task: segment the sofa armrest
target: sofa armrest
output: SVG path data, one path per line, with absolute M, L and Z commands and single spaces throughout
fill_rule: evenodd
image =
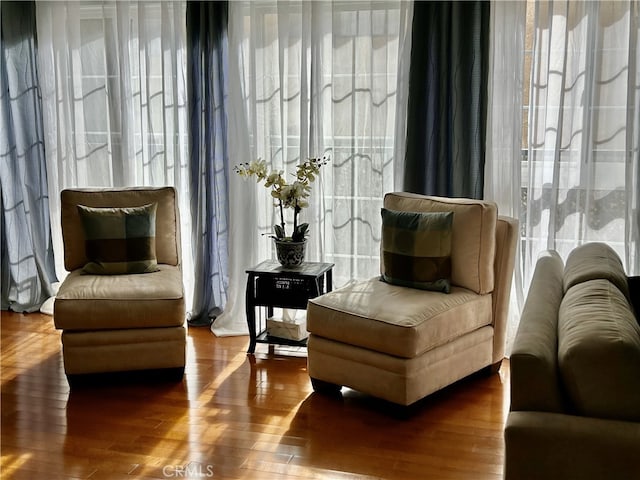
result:
M 629 276 L 628 279 L 628 283 L 629 293 L 632 305 L 636 318 L 640 323 L 640 276 Z
M 505 430 L 505 457 L 504 480 L 545 479 L 614 480 L 626 480 L 637 475 L 640 464 L 640 423 L 608 420 L 553 413 L 524 411 L 509 413 Z
M 539 257 L 525 303 L 510 358 L 511 398 L 511 410 L 525 410 L 555 412 L 563 412 L 563 401 L 558 374 L 557 346 L 558 342 L 557 334 L 558 312 L 563 296 L 563 263 L 556 251 L 546 251 Z

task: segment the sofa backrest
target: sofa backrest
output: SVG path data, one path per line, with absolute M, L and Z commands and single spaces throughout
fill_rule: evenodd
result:
M 616 252 L 607 244 L 595 242 L 581 245 L 573 250 L 568 257 L 564 269 L 564 297 L 558 313 L 558 367 L 570 409 L 580 415 L 640 422 L 640 326 L 635 318 L 631 304 L 627 278 L 621 261 Z
M 173 265 L 179 265 L 181 257 L 180 246 L 179 214 L 177 206 L 176 192 L 173 187 L 134 187 L 128 188 L 65 189 L 61 193 L 61 218 L 64 249 L 64 260 L 65 268 L 70 271 L 83 267 L 87 262 L 84 234 L 77 205 L 83 205 L 91 207 L 131 207 L 140 206 L 151 203 L 157 203 L 156 222 L 156 255 L 158 263 Z
M 468 289 L 480 294 L 484 294 L 492 292 L 494 288 L 494 264 L 496 245 L 497 205 L 492 202 L 470 199 L 437 197 L 420 195 L 404 192 L 387 193 L 384 198 L 384 207 L 391 210 L 410 212 L 453 212 L 451 255 L 451 283 Z M 381 270 L 385 266 L 381 264 Z
M 628 284 L 628 280 L 621 261 L 619 257 L 612 247 L 604 243 L 598 242 L 590 242 L 575 248 L 569 255 L 566 260 L 564 273 L 564 290 L 565 294 L 572 286 L 596 279 L 606 279 L 615 285 L 624 295 L 630 301 L 631 299 Z
M 581 416 L 634 421 L 640 421 L 640 350 L 640 329 L 629 300 L 629 290 L 621 261 L 611 247 L 601 243 L 590 243 L 573 249 L 564 265 L 557 252 L 550 250 L 542 253 L 536 265 L 510 358 L 511 388 L 511 411 L 525 411 L 566 412 Z

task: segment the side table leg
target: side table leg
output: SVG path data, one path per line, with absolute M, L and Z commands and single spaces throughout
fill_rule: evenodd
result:
M 255 312 L 255 307 L 254 303 L 255 297 L 255 292 L 254 275 L 249 274 L 246 290 L 246 314 L 250 341 L 247 353 L 252 355 L 255 351 L 256 345 L 256 335 Z

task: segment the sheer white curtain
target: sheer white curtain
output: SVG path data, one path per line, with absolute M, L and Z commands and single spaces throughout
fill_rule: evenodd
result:
M 525 294 L 539 253 L 548 247 L 557 250 L 564 259 L 574 247 L 586 242 L 605 241 L 618 252 L 629 275 L 640 274 L 640 251 L 638 197 L 639 193 L 640 79 L 639 43 L 640 39 L 639 1 L 584 2 L 572 0 L 550 2 L 527 2 L 527 33 L 502 31 L 496 27 L 492 34 L 496 45 L 504 35 L 511 35 L 512 42 L 504 42 L 503 58 L 519 59 L 524 37 L 525 85 L 524 136 L 514 130 L 509 138 L 507 151 L 512 151 L 522 137 L 523 155 L 501 155 L 499 143 L 490 150 L 495 164 L 489 174 L 494 188 L 487 195 L 516 212 L 514 187 L 520 189 L 520 216 L 522 237 L 520 261 Z M 493 69 L 494 94 L 490 104 L 512 90 L 509 86 L 518 81 L 516 76 Z M 511 113 L 503 116 L 493 115 L 493 129 L 505 129 L 507 135 L 516 116 Z M 505 9 L 521 18 L 520 6 L 515 2 L 496 2 L 492 7 Z M 519 108 L 520 102 L 514 93 L 514 107 Z M 510 172 L 512 182 L 506 181 L 505 172 Z
M 113 186 L 149 186 L 172 185 L 178 189 L 182 223 L 183 265 L 187 298 L 191 299 L 193 270 L 189 244 L 190 223 L 187 158 L 188 151 L 186 98 L 185 1 L 133 2 L 108 1 L 99 2 L 37 2 L 38 58 L 42 95 L 46 154 L 52 219 L 60 218 L 59 192 L 66 187 Z M 64 277 L 60 223 L 52 221 L 52 229 L 58 276 Z
M 571 1 L 535 2 L 534 29 L 528 138 L 528 160 L 523 167 L 523 179 L 527 192 L 524 219 L 526 237 L 524 255 L 525 276 L 529 276 L 538 252 L 546 248 L 555 248 L 565 258 L 571 250 L 581 243 L 593 241 L 606 241 L 618 252 L 629 274 L 639 274 L 638 199 L 638 178 L 640 117 L 639 6 L 639 1 L 582 2 Z
M 410 2 L 322 2 L 318 1 L 256 2 L 237 2 L 229 4 L 230 92 L 230 157 L 232 162 L 240 163 L 262 158 L 274 169 L 293 172 L 297 164 L 309 157 L 328 155 L 330 160 L 313 186 L 310 207 L 302 212 L 302 220 L 311 224 L 306 260 L 335 262 L 334 285 L 339 286 L 354 278 L 365 278 L 379 274 L 380 209 L 384 193 L 398 188 L 404 156 L 407 81 L 412 7 Z M 260 261 L 274 256 L 270 239 L 265 235 L 272 232 L 276 211 L 268 191 L 252 181 L 245 182 L 235 176 L 230 181 L 230 251 L 230 294 L 225 313 L 214 322 L 212 329 L 218 335 L 246 332 L 244 309 L 245 269 Z
M 490 52 L 487 133 L 487 160 L 485 164 L 484 198 L 498 203 L 500 214 L 519 219 L 521 207 L 521 185 L 520 174 L 521 170 L 522 142 L 523 79 L 524 71 L 526 14 L 526 2 L 518 1 L 500 1 L 492 3 L 490 17 Z M 506 351 L 508 352 L 518 324 L 519 312 L 524 300 L 522 262 L 516 260 L 511 291 Z M 516 255 L 519 259 L 522 245 L 518 242 Z

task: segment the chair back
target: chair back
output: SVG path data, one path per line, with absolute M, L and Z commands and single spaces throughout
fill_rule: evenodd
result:
M 496 244 L 497 205 L 492 202 L 470 199 L 427 196 L 403 192 L 387 193 L 384 198 L 384 207 L 391 210 L 411 212 L 453 212 L 451 255 L 451 284 L 463 287 L 480 294 L 484 294 L 492 292 L 494 288 L 494 263 Z
M 452 228 L 451 263 L 451 284 L 469 289 L 479 294 L 492 294 L 492 305 L 494 336 L 493 363 L 497 363 L 504 358 L 506 330 L 518 232 L 518 221 L 512 218 L 498 215 L 497 206 L 494 202 L 463 198 L 451 198 L 422 195 L 404 192 L 386 193 L 384 200 L 384 207 L 391 210 L 417 212 L 454 212 Z
M 173 265 L 179 265 L 181 260 L 179 218 L 175 187 L 132 187 L 128 188 L 65 189 L 61 193 L 61 212 L 62 232 L 64 247 L 64 260 L 65 268 L 70 271 L 83 267 L 87 262 L 84 234 L 77 205 L 82 205 L 92 207 L 132 207 L 141 206 L 151 203 L 157 203 L 156 220 L 156 255 L 158 263 Z

